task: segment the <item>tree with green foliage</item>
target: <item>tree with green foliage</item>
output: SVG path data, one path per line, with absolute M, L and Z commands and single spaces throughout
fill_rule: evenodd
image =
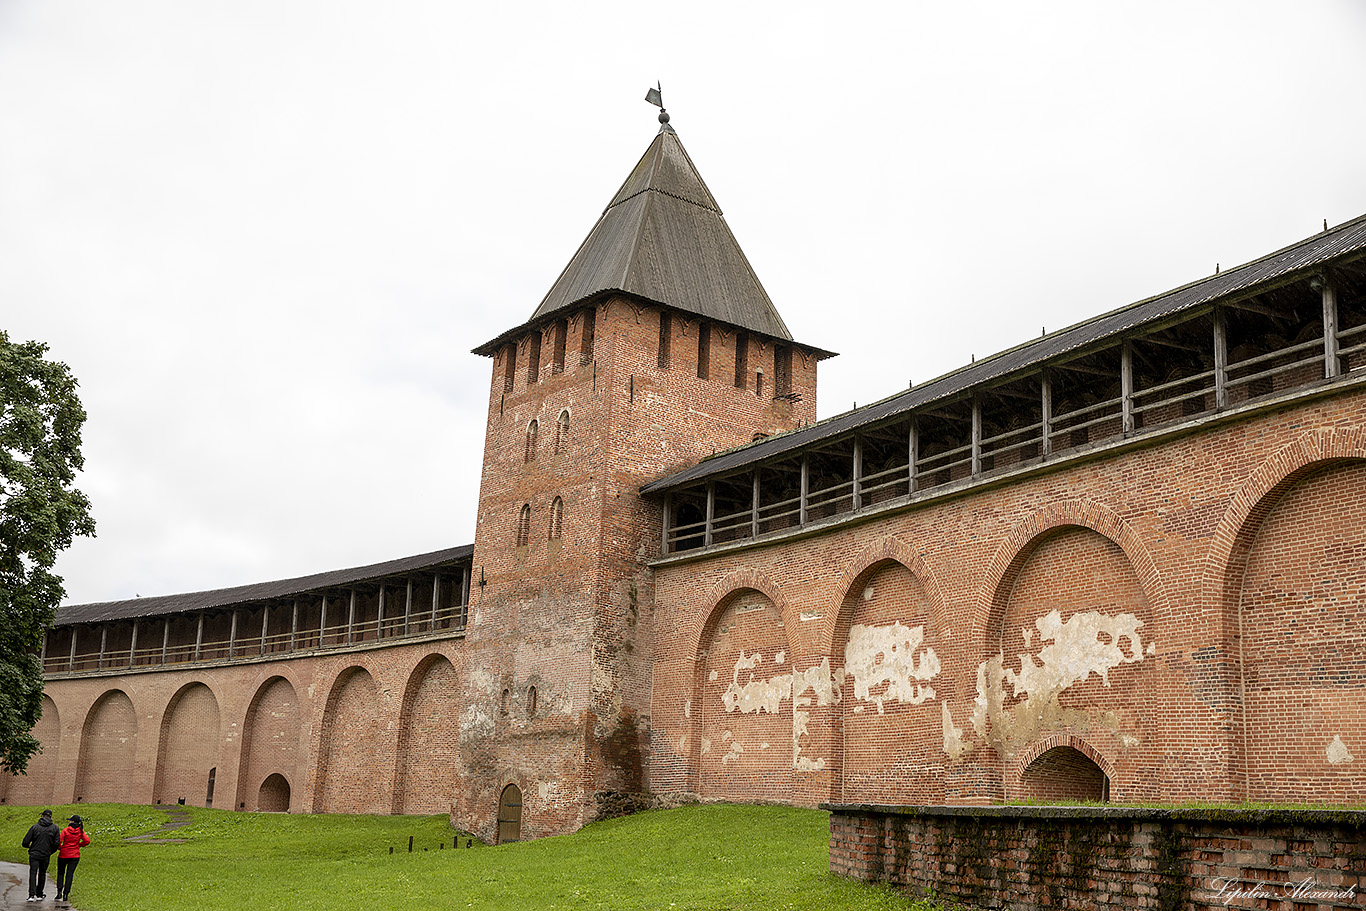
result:
M 31 731 L 41 716 L 43 682 L 39 653 L 43 635 L 53 623 L 57 607 L 65 594 L 61 578 L 51 572 L 58 554 L 78 535 L 95 535 L 88 498 L 74 487 L 75 474 L 83 465 L 80 432 L 86 416 L 76 392 L 77 383 L 66 365 L 46 359 L 47 345 L 36 342 L 14 343 L 0 330 L 0 773 L 22 773 L 39 746 Z

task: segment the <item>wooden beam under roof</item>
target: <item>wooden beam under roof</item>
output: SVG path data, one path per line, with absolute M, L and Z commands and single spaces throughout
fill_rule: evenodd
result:
M 1213 350 L 1208 346 L 1199 346 L 1173 340 L 1157 334 L 1137 336 L 1132 340 L 1136 342 L 1151 343 L 1163 347 L 1195 353 L 1208 353 Z

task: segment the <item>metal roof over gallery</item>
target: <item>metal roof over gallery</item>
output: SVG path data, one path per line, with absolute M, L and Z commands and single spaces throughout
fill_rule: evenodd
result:
M 900 506 L 1015 470 L 1031 469 L 1057 459 L 1285 397 L 1304 395 L 1339 379 L 1361 380 L 1366 361 L 1366 215 L 1263 257 L 1011 349 L 861 409 L 722 453 L 641 487 L 642 494 L 665 495 L 664 554 L 750 539 L 856 514 L 875 505 Z

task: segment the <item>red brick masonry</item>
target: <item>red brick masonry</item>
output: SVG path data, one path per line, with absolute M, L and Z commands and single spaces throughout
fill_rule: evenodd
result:
M 1319 911 L 1366 908 L 1366 844 L 1362 836 L 1366 812 L 1308 810 L 1143 809 L 1115 807 L 907 807 L 824 804 L 830 812 L 830 862 L 832 872 L 870 882 L 887 882 L 915 895 L 926 891 L 986 908 L 1019 911 L 1048 908 L 1130 909 L 1271 909 L 1275 911 Z

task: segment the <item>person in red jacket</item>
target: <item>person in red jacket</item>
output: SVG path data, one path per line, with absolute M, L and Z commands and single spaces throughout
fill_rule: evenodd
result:
M 57 872 L 57 891 L 56 900 L 69 902 L 69 894 L 74 872 L 80 858 L 80 849 L 90 844 L 92 839 L 84 832 L 82 818 L 78 815 L 74 815 L 68 819 L 69 825 L 60 831 Z

